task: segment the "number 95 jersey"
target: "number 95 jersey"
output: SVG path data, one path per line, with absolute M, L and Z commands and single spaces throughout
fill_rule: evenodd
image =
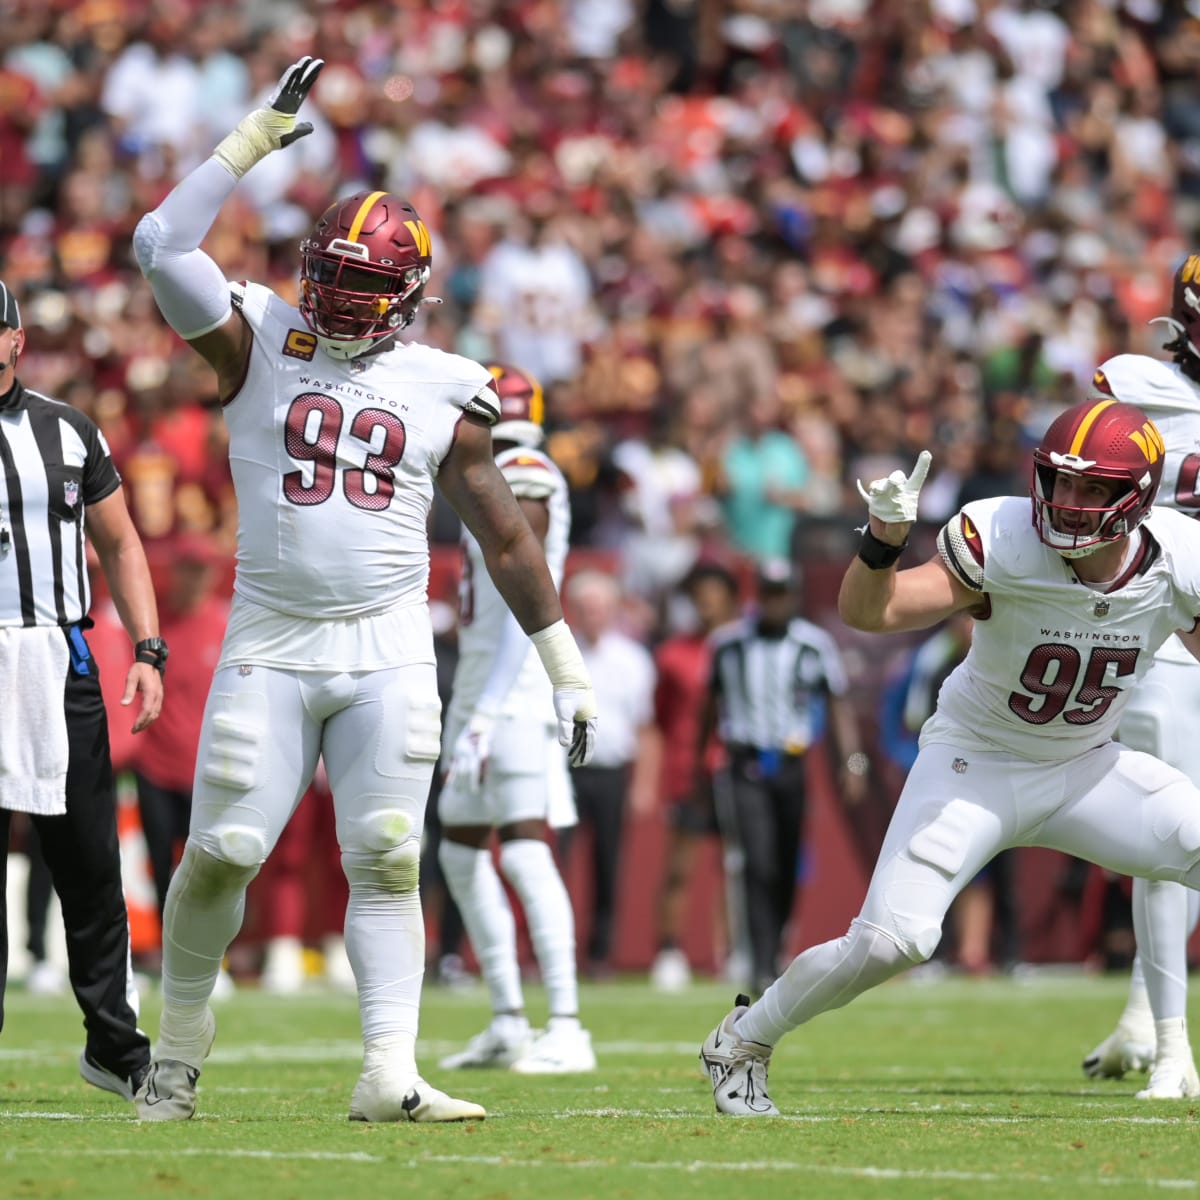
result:
M 1159 647 L 1178 630 L 1192 630 L 1200 613 L 1200 525 L 1177 512 L 1156 507 L 1133 535 L 1134 554 L 1109 592 L 1097 591 L 1079 581 L 1069 563 L 1041 541 L 1032 524 L 1029 498 L 1006 497 L 969 503 L 938 534 L 938 550 L 952 574 L 981 597 L 969 655 L 943 684 L 935 713 L 923 727 L 919 743 L 976 741 L 1036 761 L 1063 761 L 1112 739 L 1134 684 L 1146 674 Z
M 429 562 L 427 519 L 433 496 L 433 482 L 465 410 L 495 422 L 499 405 L 490 373 L 474 361 L 415 343 L 401 343 L 377 355 L 342 363 L 323 354 L 297 311 L 260 284 L 232 284 L 233 299 L 255 336 L 244 383 L 223 409 L 230 439 L 229 454 L 239 510 L 238 549 L 235 592 L 252 602 L 281 613 L 308 618 L 352 618 L 426 603 Z

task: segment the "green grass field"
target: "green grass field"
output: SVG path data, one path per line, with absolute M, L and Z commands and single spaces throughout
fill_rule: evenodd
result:
M 357 1013 L 353 999 L 320 993 L 283 1000 L 245 989 L 218 1007 L 218 1042 L 202 1076 L 198 1118 L 181 1124 L 141 1125 L 122 1101 L 84 1085 L 74 1070 L 83 1031 L 72 999 L 37 1000 L 13 989 L 0 1046 L 0 1197 L 250 1197 L 364 1200 L 408 1194 L 482 1200 L 525 1197 L 615 1198 L 783 1196 L 858 1197 L 1074 1197 L 1098 1189 L 1108 1196 L 1200 1192 L 1200 1122 L 1193 1101 L 1148 1104 L 1134 1099 L 1137 1080 L 1093 1084 L 1079 1072 L 1079 1060 L 1110 1028 L 1123 1002 L 1125 980 L 1039 974 L 1026 982 L 953 980 L 930 984 L 898 980 L 791 1035 L 777 1051 L 771 1070 L 771 1093 L 785 1116 L 764 1121 L 718 1118 L 696 1057 L 699 1043 L 732 1002 L 729 987 L 705 983 L 678 997 L 656 996 L 641 981 L 584 986 L 582 1003 L 601 1063 L 595 1075 L 530 1080 L 504 1073 L 439 1073 L 436 1061 L 481 1028 L 487 1017 L 485 993 L 426 989 L 419 1060 L 429 1080 L 487 1106 L 489 1121 L 468 1126 L 361 1125 L 345 1119 L 360 1060 Z M 148 1000 L 142 1021 L 150 1033 L 157 1028 L 157 1004 Z M 544 1015 L 543 995 L 530 988 L 530 1015 Z

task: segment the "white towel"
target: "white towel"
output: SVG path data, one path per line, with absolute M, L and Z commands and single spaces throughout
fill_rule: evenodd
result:
M 65 684 L 70 655 L 64 631 L 57 627 L 13 628 L 0 628 L 0 808 L 46 816 L 58 816 L 66 813 L 66 779 L 69 751 L 64 702 Z

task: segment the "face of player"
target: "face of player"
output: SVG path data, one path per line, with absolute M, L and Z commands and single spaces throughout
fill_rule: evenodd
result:
M 1056 473 L 1051 500 L 1054 506 L 1050 515 L 1051 524 L 1056 531 L 1076 537 L 1090 537 L 1096 533 L 1107 513 L 1103 510 L 1110 508 L 1120 486 L 1117 481 L 1077 475 L 1059 469 Z

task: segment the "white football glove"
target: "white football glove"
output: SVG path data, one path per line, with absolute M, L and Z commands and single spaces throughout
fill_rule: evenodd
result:
M 475 713 L 457 739 L 453 748 L 447 783 L 453 783 L 458 790 L 471 794 L 477 793 L 481 788 L 490 756 L 492 736 L 495 720 L 493 716 L 482 713 Z
M 568 761 L 571 767 L 585 766 L 594 755 L 597 726 L 597 712 L 594 692 L 590 687 L 586 690 L 564 689 L 555 691 L 553 697 L 558 723 L 558 739 L 561 745 L 568 748 Z
M 911 523 L 916 520 L 919 494 L 927 476 L 932 457 L 928 450 L 922 450 L 910 476 L 906 476 L 902 471 L 896 470 L 886 478 L 874 480 L 866 489 L 859 479 L 856 483 L 859 492 L 868 503 L 869 513 L 886 524 Z

